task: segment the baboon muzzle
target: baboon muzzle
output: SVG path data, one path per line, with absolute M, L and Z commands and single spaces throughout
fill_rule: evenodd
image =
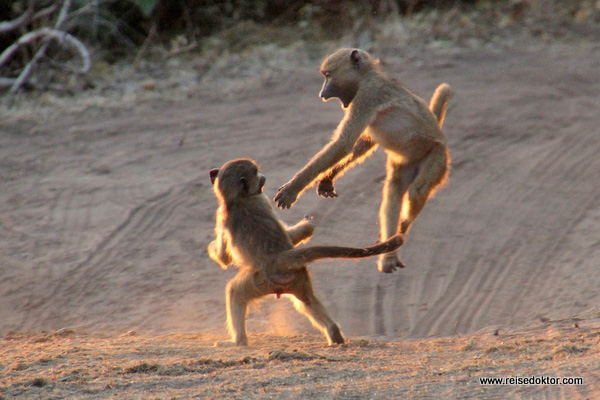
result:
M 328 99 L 332 98 L 336 96 L 332 93 L 331 87 L 328 84 L 327 80 L 326 80 L 323 85 L 319 95 L 324 101 L 330 100 Z
M 325 101 L 329 100 L 330 98 L 334 97 L 334 96 L 327 92 L 325 88 L 323 88 L 320 93 L 319 96 Z

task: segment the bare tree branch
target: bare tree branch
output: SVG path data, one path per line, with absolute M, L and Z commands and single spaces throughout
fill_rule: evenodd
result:
M 34 41 L 41 36 L 35 32 L 29 32 L 21 37 L 14 43 L 5 49 L 0 55 L 0 67 L 2 67 L 12 56 L 18 49 L 20 47 L 26 44 L 30 43 Z
M 83 62 L 83 66 L 78 73 L 87 73 L 91 67 L 91 58 L 89 52 L 83 43 L 74 36 L 62 31 L 50 28 L 40 28 L 40 29 L 30 32 L 24 35 L 16 42 L 7 48 L 0 56 L 0 66 L 7 62 L 11 55 L 15 53 L 18 47 L 35 41 L 41 39 L 56 39 L 61 45 L 69 44 L 77 50 L 81 56 Z
M 11 87 L 16 79 L 12 78 L 8 78 L 0 77 L 0 88 L 4 88 Z
M 10 21 L 0 22 L 0 34 L 12 31 L 17 29 L 24 25 L 36 20 L 50 15 L 56 11 L 57 6 L 54 4 L 37 12 L 33 15 L 32 8 L 30 8 L 19 17 L 15 19 Z
M 133 64 L 132 64 L 134 69 L 136 69 L 139 63 L 147 49 L 151 41 L 153 40 L 157 33 L 157 28 L 156 24 L 153 24 L 147 37 L 144 41 L 134 60 Z
M 10 21 L 0 22 L 0 33 L 8 32 L 12 31 L 29 22 L 33 11 L 31 5 L 22 15 L 15 19 Z
M 77 49 L 81 55 L 84 62 L 82 69 L 82 73 L 88 72 L 91 65 L 91 60 L 87 48 L 79 40 L 65 32 L 59 30 L 67 18 L 71 4 L 71 0 L 65 0 L 62 6 L 55 24 L 55 29 L 46 28 L 42 28 L 33 32 L 28 33 L 18 40 L 17 43 L 21 42 L 23 38 L 29 36 L 26 43 L 36 40 L 40 37 L 49 37 L 58 40 L 61 44 L 67 42 Z M 50 42 L 46 42 L 42 46 L 36 53 L 32 59 L 22 71 L 10 89 L 10 93 L 16 93 L 22 86 L 26 82 L 38 61 L 44 56 Z M 0 67 L 4 58 L 0 55 Z M 23 44 L 21 43 L 17 47 Z
M 18 49 L 20 46 L 42 39 L 48 40 L 53 38 L 63 45 L 68 44 L 78 51 L 84 64 L 78 73 L 85 74 L 91 69 L 91 59 L 90 54 L 85 45 L 75 37 L 65 32 L 50 28 L 42 28 L 40 29 L 23 35 L 19 40 L 7 48 L 0 56 L 0 67 L 5 64 Z M 45 54 L 39 51 L 21 73 L 19 77 L 15 79 L 11 88 L 11 92 L 15 92 L 24 84 L 32 69 L 40 58 Z M 45 43 L 41 48 L 47 48 L 48 43 Z
M 67 17 L 70 9 L 71 4 L 71 0 L 65 0 L 61 9 L 59 15 L 55 24 L 55 29 L 60 29 Z

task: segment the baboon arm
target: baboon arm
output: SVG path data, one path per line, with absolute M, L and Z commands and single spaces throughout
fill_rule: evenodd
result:
M 286 229 L 286 231 L 292 242 L 294 246 L 307 241 L 312 237 L 314 230 L 314 226 L 308 219 L 304 219 L 292 227 Z
M 208 249 L 209 256 L 216 262 L 224 269 L 227 269 L 232 263 L 232 258 L 228 248 L 228 243 L 224 234 L 220 232 L 215 240 L 209 244 Z
M 352 155 L 347 159 L 337 164 L 323 177 L 318 181 L 317 192 L 320 196 L 329 198 L 338 197 L 333 186 L 333 182 L 338 175 L 360 163 L 369 156 L 376 150 L 377 146 L 368 135 L 362 135 L 355 144 L 354 146 Z
M 376 145 L 369 136 L 363 134 L 355 144 L 353 150 L 351 157 L 344 161 L 338 164 L 333 168 L 329 172 L 326 177 L 333 179 L 339 174 L 359 163 L 367 156 L 370 155 L 370 152 Z
M 291 181 L 282 186 L 274 199 L 280 208 L 289 208 L 296 200 L 298 196 L 304 189 L 312 184 L 319 176 L 332 168 L 346 157 L 351 154 L 354 145 L 367 126 L 370 120 L 368 113 L 358 114 L 354 114 L 351 108 L 348 112 L 334 133 L 333 140 L 311 159 L 307 165 L 293 177 Z
M 303 267 L 308 263 L 322 259 L 329 258 L 344 258 L 348 259 L 359 258 L 364 258 L 393 251 L 400 247 L 404 242 L 404 235 L 397 234 L 385 241 L 376 245 L 364 248 L 359 248 L 332 246 L 315 246 L 298 249 L 292 249 L 281 253 L 278 257 L 282 265 L 286 265 L 289 269 L 299 269 Z

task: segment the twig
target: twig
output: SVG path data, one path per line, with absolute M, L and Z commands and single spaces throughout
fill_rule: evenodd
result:
M 134 60 L 133 65 L 133 69 L 135 70 L 146 51 L 151 41 L 157 33 L 157 28 L 156 24 L 153 24 L 146 39 L 144 41 L 141 47 Z
M 34 14 L 33 18 L 32 16 L 32 21 L 48 16 L 55 12 L 57 8 L 57 4 L 54 4 L 50 6 L 41 10 Z
M 71 3 L 71 0 L 65 0 L 61 9 L 59 15 L 55 24 L 55 29 L 60 29 L 66 19 L 68 15 Z
M 0 88 L 5 88 L 10 87 L 14 84 L 15 78 L 8 78 L 0 77 Z
M 0 22 L 0 34 L 18 29 L 20 27 L 31 22 L 44 17 L 50 15 L 56 11 L 57 6 L 54 4 L 50 6 L 39 11 L 34 14 L 32 13 L 32 9 L 30 8 L 24 13 L 19 17 L 15 19 L 10 21 Z
M 22 15 L 15 19 L 10 21 L 0 22 L 0 33 L 9 32 L 16 29 L 25 24 L 29 21 L 33 12 L 31 3 L 28 8 Z
M 24 85 L 27 89 L 44 90 L 51 90 L 57 92 L 62 92 L 70 94 L 73 94 L 72 88 L 67 85 L 61 84 L 52 84 L 42 85 L 31 81 L 27 81 Z M 16 80 L 16 78 L 6 78 L 0 77 L 0 89 L 8 88 L 12 86 Z
M 192 51 L 196 49 L 198 45 L 195 41 L 189 45 L 173 50 L 172 50 L 168 53 L 166 57 L 169 58 L 176 56 L 180 54 Z
M 30 42 L 34 40 L 29 33 L 20 38 L 14 43 L 5 49 L 0 55 L 0 67 L 2 67 L 12 56 L 18 49 L 21 46 Z

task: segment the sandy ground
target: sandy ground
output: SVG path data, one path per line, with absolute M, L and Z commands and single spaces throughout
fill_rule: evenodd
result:
M 188 98 L 129 102 L 117 107 L 89 107 L 73 113 L 58 109 L 52 115 L 5 113 L 0 121 L 0 335 L 0 396 L 32 398 L 189 397 L 241 397 L 241 389 L 258 398 L 290 398 L 321 394 L 326 398 L 455 398 L 490 397 L 593 398 L 600 395 L 599 365 L 600 245 L 600 115 L 600 44 L 588 42 L 570 46 L 556 44 L 509 50 L 475 50 L 426 52 L 409 58 L 386 54 L 386 69 L 427 100 L 440 82 L 448 82 L 455 91 L 444 126 L 453 158 L 450 182 L 431 200 L 414 225 L 400 254 L 407 267 L 390 275 L 378 273 L 374 260 L 321 262 L 311 266 L 317 291 L 351 342 L 347 347 L 330 348 L 287 300 L 265 299 L 251 310 L 248 325 L 252 347 L 242 350 L 211 348 L 214 338 L 225 338 L 223 287 L 236 271 L 223 271 L 207 257 L 206 246 L 212 240 L 216 203 L 207 171 L 235 158 L 250 157 L 259 162 L 267 179 L 266 193 L 271 196 L 324 145 L 343 114 L 337 102 L 322 103 L 317 96 L 321 83 L 315 65 L 242 94 L 225 97 L 206 87 L 191 91 Z M 312 244 L 365 246 L 378 238 L 378 215 L 385 159 L 382 150 L 337 181 L 338 199 L 320 199 L 311 188 L 282 218 L 290 224 L 310 213 L 319 223 Z M 584 376 L 583 386 L 480 386 L 476 377 L 526 375 Z
M 142 399 L 296 399 L 532 399 L 594 399 L 600 391 L 598 364 L 600 320 L 578 322 L 577 329 L 572 321 L 554 322 L 547 328 L 477 334 L 472 336 L 410 341 L 384 341 L 353 337 L 345 346 L 323 347 L 321 336 L 312 335 L 277 336 L 255 335 L 251 347 L 240 349 L 212 347 L 214 336 L 199 334 L 175 334 L 156 337 L 139 336 L 131 333 L 118 337 L 91 336 L 64 330 L 49 334 L 13 334 L 5 337 L 0 348 L 0 359 L 5 365 L 3 384 L 7 385 L 3 392 L 6 398 L 57 399 L 89 398 Z M 558 384 L 516 385 L 493 385 L 480 383 L 487 377 L 502 378 L 561 379 Z M 583 384 L 570 380 L 561 380 L 582 377 Z

